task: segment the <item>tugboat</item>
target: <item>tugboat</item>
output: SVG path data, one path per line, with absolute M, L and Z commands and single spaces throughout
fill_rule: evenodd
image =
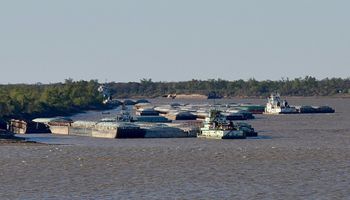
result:
M 289 114 L 298 113 L 297 109 L 295 107 L 291 107 L 286 100 L 281 100 L 279 93 L 272 93 L 268 99 L 268 101 L 266 105 L 264 114 Z
M 235 124 L 231 121 L 226 120 L 225 116 L 221 114 L 221 111 L 217 110 L 212 110 L 209 112 L 209 116 L 205 118 L 203 126 L 200 130 L 201 134 L 200 133 L 199 137 L 211 138 L 224 139 L 244 139 L 248 136 L 257 136 L 257 134 L 251 126 L 245 123 L 239 123 Z

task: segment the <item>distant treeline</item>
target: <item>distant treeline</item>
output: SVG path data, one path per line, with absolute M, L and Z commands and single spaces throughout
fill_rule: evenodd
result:
M 350 79 L 335 78 L 318 80 L 313 77 L 307 76 L 304 78 L 297 78 L 293 80 L 285 79 L 277 81 L 258 81 L 254 79 L 230 81 L 220 79 L 200 80 L 195 80 L 180 82 L 154 82 L 150 79 L 143 79 L 139 82 L 119 83 L 112 82 L 107 84 L 109 86 L 110 92 L 114 98 L 123 98 L 144 97 L 149 98 L 163 96 L 169 94 L 198 94 L 227 97 L 264 97 L 268 95 L 272 92 L 277 91 L 282 95 L 289 96 L 329 96 L 341 93 L 350 94 Z M 31 84 L 33 85 L 24 84 L 0 85 L 0 118 L 18 118 L 31 119 L 37 117 L 47 117 L 61 115 L 66 115 L 90 109 L 100 109 L 107 108 L 102 104 L 103 98 L 98 91 L 99 84 L 97 80 L 85 81 L 75 81 L 68 79 L 64 83 L 46 84 Z
M 119 83 L 112 82 L 108 84 L 111 90 L 111 94 L 115 98 L 146 97 L 156 97 L 168 94 L 194 94 L 213 95 L 225 97 L 263 97 L 267 96 L 272 92 L 278 91 L 281 95 L 290 96 L 329 96 L 341 93 L 350 93 L 350 79 L 335 78 L 318 80 L 316 78 L 309 76 L 302 78 L 297 78 L 292 80 L 284 79 L 277 81 L 258 81 L 254 79 L 229 81 L 220 79 L 200 80 L 195 80 L 180 82 L 154 82 L 150 79 L 143 79 L 139 82 Z
M 73 81 L 69 79 L 63 83 L 49 84 L 45 85 L 41 84 L 30 85 L 24 84 L 4 85 L 0 85 L 0 118 L 16 118 L 31 119 L 37 117 L 48 117 L 52 116 L 72 114 L 83 110 L 101 108 L 102 106 L 102 97 L 98 90 L 99 84 L 96 80 L 86 81 Z

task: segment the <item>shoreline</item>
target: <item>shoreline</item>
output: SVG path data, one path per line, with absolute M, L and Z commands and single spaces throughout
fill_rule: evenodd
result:
M 23 138 L 15 136 L 14 134 L 5 130 L 1 130 L 0 128 L 0 146 L 11 145 L 9 146 L 22 145 L 45 145 L 47 144 L 40 143 L 33 141 L 27 141 L 26 138 Z
M 298 96 L 282 95 L 280 96 L 291 98 L 304 98 L 308 99 L 313 98 L 319 99 L 317 98 L 333 98 L 331 99 L 346 98 L 344 99 L 350 98 L 350 94 L 339 94 L 335 95 L 331 95 L 325 96 L 320 95 L 308 96 Z M 208 100 L 206 99 L 208 98 L 203 98 L 204 95 L 192 94 L 178 94 L 176 98 L 174 98 L 174 100 L 178 99 L 179 100 L 187 100 L 185 99 L 194 100 Z M 212 98 L 215 99 L 235 99 L 233 98 L 242 99 L 265 99 L 269 96 L 268 95 L 266 96 L 227 96 L 220 98 Z M 156 97 L 144 96 L 131 96 L 123 99 L 135 99 L 139 98 L 150 99 L 172 99 L 170 98 L 160 96 Z M 211 100 L 211 99 L 207 99 L 209 100 Z

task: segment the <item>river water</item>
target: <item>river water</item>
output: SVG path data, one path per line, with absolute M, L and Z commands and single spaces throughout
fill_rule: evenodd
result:
M 350 99 L 334 98 L 289 98 L 289 104 L 328 105 L 336 109 L 336 114 L 326 114 L 276 115 L 275 116 L 257 115 L 255 120 L 248 121 L 259 132 L 260 138 L 241 140 L 215 140 L 195 138 L 167 139 L 104 139 L 68 136 L 55 136 L 47 134 L 28 135 L 29 139 L 50 144 L 51 145 L 0 145 L 0 199 L 350 199 Z M 240 102 L 265 103 L 262 99 L 236 100 L 220 100 L 226 102 Z

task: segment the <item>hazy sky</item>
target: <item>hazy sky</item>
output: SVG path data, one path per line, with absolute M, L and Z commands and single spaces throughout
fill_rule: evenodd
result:
M 155 81 L 174 81 L 198 79 L 220 78 L 230 80 L 254 78 L 261 80 L 269 79 L 278 80 L 284 77 L 294 78 L 310 75 L 321 79 L 327 77 L 350 77 L 350 0 L 344 0 L 137 0 L 51 0 L 0 0 L 0 83 L 12 83 L 59 82 L 71 77 L 75 80 L 95 79 L 120 82 L 137 81 L 143 78 L 150 78 Z

